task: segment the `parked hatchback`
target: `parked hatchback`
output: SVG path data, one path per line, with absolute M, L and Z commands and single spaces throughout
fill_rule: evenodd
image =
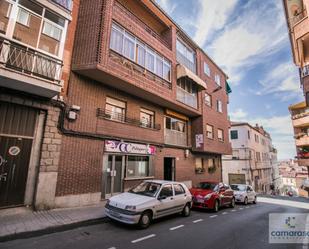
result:
M 186 217 L 190 215 L 192 197 L 187 187 L 183 183 L 177 182 L 157 180 L 145 181 L 133 188 L 129 191 L 112 197 L 108 200 L 105 209 L 106 215 L 112 219 L 128 224 L 137 224 L 143 228 L 147 228 L 150 224 L 152 220 L 165 216 L 177 213 L 182 213 L 182 215 Z
M 236 202 L 240 202 L 245 204 L 246 205 L 250 202 L 256 204 L 257 200 L 256 193 L 250 185 L 242 184 L 231 184 L 231 187 L 234 191 L 235 198 Z
M 233 190 L 227 185 L 222 183 L 214 182 L 201 182 L 194 188 L 190 189 L 190 191 L 193 196 L 193 207 L 207 209 L 211 209 L 216 212 L 218 211 L 220 207 L 225 206 L 229 206 L 233 208 L 234 208 L 235 204 L 235 200 Z

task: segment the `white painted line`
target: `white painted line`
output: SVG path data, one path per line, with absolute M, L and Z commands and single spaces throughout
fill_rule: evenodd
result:
M 232 212 L 236 212 L 236 210 L 234 209 L 232 210 L 230 211 Z
M 199 220 L 194 220 L 193 223 L 197 223 L 203 221 L 203 219 L 197 219 Z
M 243 210 L 243 208 L 239 208 L 239 210 Z
M 247 209 L 251 207 L 245 207 Z
M 228 214 L 227 213 L 227 212 L 223 212 L 222 215 Z
M 110 249 L 116 249 L 116 247 L 109 247 L 111 248 L 107 248 Z
M 211 215 L 213 216 L 209 216 L 209 218 L 214 218 L 218 216 L 219 215 Z
M 270 204 L 281 205 L 294 207 L 299 208 L 305 209 L 309 209 L 309 203 L 302 202 L 296 201 L 286 200 L 276 199 L 264 197 L 258 197 L 257 200 L 259 202 L 261 202 Z
M 152 238 L 156 236 L 155 234 L 153 234 L 143 237 L 140 238 L 135 240 L 131 241 L 131 243 L 136 243 L 147 239 Z
M 178 229 L 182 227 L 184 227 L 184 225 L 178 225 L 180 226 L 173 227 L 168 230 L 172 231 Z

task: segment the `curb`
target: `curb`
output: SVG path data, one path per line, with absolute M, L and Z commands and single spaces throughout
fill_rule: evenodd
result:
M 40 236 L 48 234 L 70 230 L 75 228 L 87 226 L 94 225 L 102 223 L 106 223 L 108 221 L 108 217 L 103 217 L 89 220 L 81 221 L 73 223 L 48 227 L 40 230 L 31 231 L 27 231 L 8 235 L 2 236 L 0 236 L 0 243 L 18 239 L 26 239 L 28 238 Z

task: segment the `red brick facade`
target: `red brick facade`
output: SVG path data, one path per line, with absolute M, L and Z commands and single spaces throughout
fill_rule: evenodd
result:
M 129 1 L 103 0 L 82 0 L 74 1 L 73 20 L 69 29 L 69 38 L 66 46 L 65 59 L 67 64 L 64 74 L 65 85 L 64 98 L 68 107 L 75 105 L 80 106 L 80 111 L 77 111 L 77 119 L 73 121 L 64 120 L 64 127 L 73 134 L 65 134 L 62 139 L 62 147 L 58 171 L 56 197 L 101 192 L 104 199 L 105 176 L 103 172 L 106 167 L 106 155 L 110 154 L 104 151 L 104 141 L 109 140 L 119 140 L 131 143 L 136 143 L 156 146 L 155 154 L 149 156 L 153 173 L 150 177 L 164 179 L 164 158 L 174 158 L 175 166 L 175 180 L 182 181 L 191 181 L 193 185 L 200 181 L 207 180 L 217 181 L 221 180 L 221 155 L 230 153 L 231 149 L 228 137 L 229 122 L 227 115 L 228 98 L 225 84 L 226 76 L 219 67 L 182 32 L 177 25 L 167 17 L 150 1 L 144 5 L 142 1 L 132 1 L 130 6 L 125 6 Z M 166 58 L 171 61 L 171 83 L 145 70 L 109 49 L 112 22 L 116 22 Z M 180 102 L 176 98 L 177 83 L 176 58 L 176 44 L 177 34 L 185 38 L 196 53 L 197 75 L 207 83 L 207 90 L 199 90 L 198 95 L 198 104 L 196 109 Z M 105 110 L 107 96 L 126 102 L 126 119 L 139 121 L 141 108 L 153 111 L 156 128 L 152 129 L 140 127 L 134 123 L 112 121 L 99 115 L 97 110 Z M 185 117 L 187 141 L 187 146 L 167 144 L 165 137 L 165 117 L 168 112 L 175 112 L 176 117 Z M 127 179 L 124 175 L 122 191 L 135 184 L 141 180 Z M 205 171 L 197 173 L 195 167 L 197 158 L 203 158 Z M 208 139 L 206 135 L 206 123 L 214 127 L 214 139 Z M 195 135 L 203 133 L 203 142 L 201 148 L 196 148 Z M 212 96 L 212 107 L 205 106 L 204 97 L 205 91 Z M 208 158 L 216 158 L 216 168 L 209 171 L 207 163 Z M 210 66 L 211 77 L 206 76 L 203 71 L 204 60 Z M 217 129 L 222 129 L 224 133 L 224 141 L 219 141 L 217 135 Z M 223 113 L 218 112 L 216 108 L 216 100 L 222 101 Z M 214 78 L 215 73 L 221 76 L 221 88 L 215 83 Z M 72 65 L 69 59 L 73 50 Z M 150 17 L 144 16 L 136 16 L 148 13 Z M 71 65 L 72 71 L 68 75 L 68 70 Z M 160 12 L 160 18 L 154 14 Z

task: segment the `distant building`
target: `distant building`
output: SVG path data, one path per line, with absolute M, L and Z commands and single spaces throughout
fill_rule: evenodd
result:
M 252 185 L 257 192 L 269 192 L 273 189 L 274 190 L 280 186 L 280 179 L 277 161 L 277 150 L 273 147 L 270 135 L 260 126 L 256 125 L 254 127 L 247 123 L 240 123 L 232 122 L 230 130 L 230 139 L 232 146 L 233 152 L 232 156 L 228 155 L 223 157 L 223 181 L 228 184 L 239 183 Z

